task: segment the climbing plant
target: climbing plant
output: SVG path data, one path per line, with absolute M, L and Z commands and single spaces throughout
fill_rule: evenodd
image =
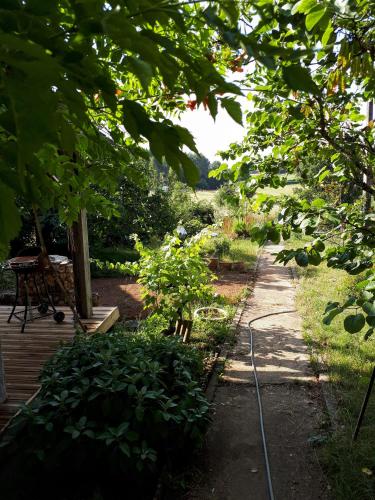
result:
M 286 57 L 270 57 L 262 64 L 255 62 L 244 77 L 242 86 L 247 88 L 252 107 L 246 118 L 247 133 L 245 139 L 221 154 L 225 160 L 237 160 L 230 166 L 223 164 L 215 173 L 240 186 L 241 196 L 251 199 L 255 208 L 268 212 L 276 205 L 276 197 L 263 194 L 256 195 L 258 189 L 267 186 L 278 188 L 286 183 L 285 173 L 301 176 L 305 185 L 315 188 L 315 197 L 308 199 L 292 196 L 277 200 L 280 210 L 277 219 L 253 229 L 251 236 L 261 242 L 270 240 L 276 243 L 289 238 L 293 232 L 302 233 L 310 237 L 310 241 L 301 247 L 278 253 L 277 260 L 285 264 L 293 259 L 299 266 L 318 265 L 324 261 L 331 267 L 342 269 L 353 275 L 365 273 L 355 293 L 343 304 L 335 303 L 327 305 L 325 322 L 329 323 L 335 316 L 349 308 L 354 309 L 345 319 L 345 328 L 352 333 L 360 332 L 367 324 L 366 338 L 373 334 L 375 323 L 375 276 L 373 270 L 375 239 L 375 217 L 371 209 L 374 199 L 375 189 L 373 184 L 375 157 L 373 119 L 363 115 L 364 103 L 374 99 L 375 87 L 374 61 L 375 57 L 374 31 L 375 23 L 371 2 L 363 0 L 345 2 L 306 0 L 295 2 L 272 2 L 266 1 L 246 4 L 248 22 L 258 43 L 300 52 L 299 62 L 293 61 Z M 335 185 L 335 197 L 319 196 L 326 186 Z

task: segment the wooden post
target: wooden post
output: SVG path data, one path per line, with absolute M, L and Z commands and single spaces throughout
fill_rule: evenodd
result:
M 77 222 L 73 223 L 72 232 L 73 239 L 72 244 L 72 255 L 73 265 L 75 284 L 76 304 L 78 312 L 82 318 L 88 318 L 92 317 L 92 299 L 91 280 L 89 254 L 88 234 L 87 223 L 87 213 L 85 209 L 80 211 L 79 217 Z
M 3 360 L 1 348 L 1 342 L 0 344 L 0 403 L 2 403 L 6 401 L 7 397 L 6 391 L 5 376 Z

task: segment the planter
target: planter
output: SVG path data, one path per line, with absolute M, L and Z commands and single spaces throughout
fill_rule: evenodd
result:
M 232 270 L 235 271 L 242 273 L 246 272 L 246 267 L 244 262 L 242 261 L 238 261 L 240 262 L 233 262 L 232 265 Z
M 232 270 L 232 262 L 220 261 L 219 265 L 219 269 L 221 270 L 228 271 Z
M 211 257 L 207 259 L 208 266 L 210 270 L 215 271 L 218 269 L 219 263 L 219 259 L 215 257 Z

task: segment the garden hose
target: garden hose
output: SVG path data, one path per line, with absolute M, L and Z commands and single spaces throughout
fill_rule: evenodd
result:
M 253 319 L 248 322 L 248 326 L 250 333 L 250 353 L 255 383 L 258 405 L 260 426 L 263 448 L 265 464 L 269 498 L 271 500 L 275 500 L 273 489 L 272 478 L 268 454 L 266 434 L 264 424 L 264 420 L 263 409 L 257 373 L 254 353 L 253 340 L 253 331 L 251 325 L 256 321 L 272 316 L 289 313 L 296 312 L 295 310 L 285 310 L 277 312 L 266 314 Z

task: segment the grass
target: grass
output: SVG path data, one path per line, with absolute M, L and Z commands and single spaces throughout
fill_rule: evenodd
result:
M 217 190 L 198 190 L 194 192 L 192 192 L 192 198 L 193 200 L 204 201 L 210 203 L 215 204 L 215 196 L 217 192 Z
M 323 445 L 320 451 L 320 457 L 331 484 L 333 498 L 341 500 L 357 499 L 368 500 L 375 498 L 375 391 L 372 395 L 358 440 L 354 445 L 351 438 L 375 361 L 375 340 L 364 341 L 361 333 L 353 335 L 346 332 L 343 327 L 343 316 L 338 316 L 329 327 L 322 324 L 322 314 L 328 300 L 343 300 L 355 280 L 344 272 L 322 266 L 318 268 L 302 269 L 299 273 L 301 278 L 297 301 L 297 306 L 303 321 L 304 335 L 311 353 L 313 363 L 317 369 L 322 360 L 327 369 L 338 404 L 339 429 L 329 435 L 327 443 Z
M 267 187 L 258 190 L 257 193 L 261 193 L 270 195 L 279 196 L 285 195 L 288 196 L 292 195 L 296 189 L 301 187 L 300 183 L 295 182 L 297 183 L 291 183 L 287 184 L 283 187 L 278 189 Z
M 239 238 L 231 241 L 230 250 L 223 256 L 223 260 L 236 262 L 243 261 L 248 267 L 252 267 L 255 263 L 257 256 L 259 248 L 257 244 L 253 242 L 249 239 L 239 239 Z

